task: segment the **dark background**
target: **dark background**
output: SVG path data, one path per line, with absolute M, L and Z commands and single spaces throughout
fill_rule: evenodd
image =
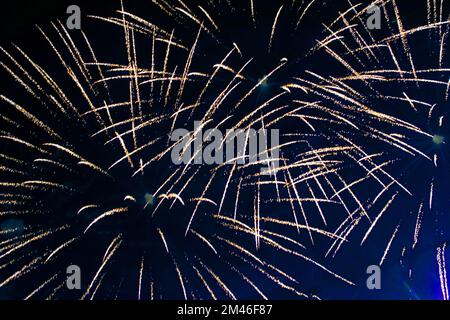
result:
M 441 185 L 436 196 L 437 208 L 437 213 L 426 212 L 430 221 L 421 235 L 425 240 L 420 243 L 414 255 L 407 259 L 406 265 L 399 266 L 398 257 L 388 260 L 383 270 L 383 290 L 379 292 L 369 292 L 364 286 L 366 275 L 362 266 L 376 263 L 370 254 L 371 250 L 381 250 L 374 241 L 363 250 L 357 246 L 349 249 L 350 253 L 354 252 L 351 259 L 340 257 L 336 258 L 335 264 L 343 268 L 355 263 L 352 279 L 358 282 L 358 288 L 342 288 L 339 284 L 334 288 L 330 286 L 330 282 L 321 279 L 321 272 L 309 271 L 304 272 L 311 278 L 308 287 L 310 292 L 316 292 L 320 295 L 321 291 L 332 292 L 327 297 L 331 298 L 368 299 L 386 298 L 391 299 L 437 299 L 441 297 L 436 261 L 436 246 L 441 245 L 446 241 L 446 235 L 441 234 L 442 229 L 448 232 L 448 186 L 447 175 L 441 175 L 436 183 Z M 83 17 L 91 13 L 106 16 L 113 13 L 120 8 L 119 1 L 104 0 L 88 1 L 43 1 L 17 0 L 2 4 L 2 11 L 0 15 L 0 44 L 4 45 L 10 42 L 25 43 L 30 47 L 39 46 L 42 40 L 34 38 L 39 34 L 34 30 L 33 24 L 44 24 L 51 20 L 59 19 L 63 21 L 67 17 L 66 10 L 67 6 L 74 4 L 81 6 Z M 429 172 L 420 172 L 424 168 L 421 162 L 411 162 L 410 165 L 417 174 L 407 178 L 409 185 L 420 185 L 425 183 L 420 173 L 427 177 Z M 417 207 L 412 207 L 410 198 L 402 197 L 393 209 L 408 218 Z M 385 245 L 392 230 L 392 226 L 374 237 L 378 240 Z M 398 237 L 405 237 L 403 243 L 408 243 L 412 234 L 406 234 L 399 233 Z M 315 9 L 315 15 L 326 15 L 326 9 Z M 415 276 L 413 280 L 408 279 L 408 272 L 413 267 Z M 391 250 L 398 252 L 401 250 L 401 244 L 394 244 Z M 329 5 L 333 4 L 339 7 L 338 1 L 324 1 Z M 426 49 L 421 59 L 427 59 Z M 125 5 L 129 8 L 132 2 L 126 1 Z M 411 11 L 409 15 L 414 21 L 414 15 Z M 314 22 L 314 18 L 306 21 Z M 309 30 L 306 22 L 305 30 Z M 448 166 L 444 171 L 448 174 Z M 413 225 L 415 220 L 410 217 Z M 420 197 L 426 198 L 426 193 Z

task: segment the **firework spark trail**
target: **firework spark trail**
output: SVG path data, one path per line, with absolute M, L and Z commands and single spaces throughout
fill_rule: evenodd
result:
M 91 295 L 90 300 L 94 300 L 96 294 L 102 284 L 104 279 L 106 275 L 106 273 L 103 273 L 98 282 Z
M 268 300 L 267 296 L 265 295 L 257 285 L 241 272 L 233 266 L 228 263 L 229 267 L 238 274 L 254 289 L 264 300 Z
M 163 233 L 161 230 L 161 229 L 158 228 L 158 232 L 160 236 L 165 248 L 167 253 L 170 253 L 169 250 L 167 243 L 167 242 Z
M 286 241 L 294 244 L 299 247 L 303 249 L 306 249 L 306 247 L 300 243 L 291 238 L 288 237 L 277 233 L 262 229 L 261 228 L 260 232 Z M 241 228 L 237 226 L 233 225 L 228 225 L 224 224 L 224 226 L 227 226 L 233 229 L 239 230 L 239 231 L 247 233 L 252 233 L 252 230 L 247 229 L 245 228 Z M 269 238 L 262 236 L 266 239 L 268 239 Z
M 41 87 L 36 81 L 22 66 L 10 53 L 1 47 L 0 48 L 0 49 L 13 63 L 22 73 L 39 91 L 45 95 L 45 93 Z M 23 80 L 6 65 L 2 62 L 1 65 L 19 84 L 24 87 L 27 92 L 40 101 L 41 101 L 41 99 L 30 86 L 25 83 L 25 80 Z M 62 112 L 65 113 L 65 109 L 62 109 Z
M 221 201 L 220 202 L 219 209 L 218 211 L 220 215 L 222 208 L 229 185 L 232 178 L 237 165 L 237 161 L 235 161 L 233 166 L 230 172 L 227 182 L 226 182 L 224 191 L 222 197 Z M 202 197 L 204 195 L 203 193 Z
M 75 115 L 79 116 L 79 112 L 73 105 L 67 97 L 63 90 L 58 85 L 56 81 L 48 75 L 42 67 L 36 63 L 21 49 L 18 46 L 14 45 L 17 51 L 22 54 L 22 55 L 33 67 L 41 76 L 52 89 L 59 97 L 64 103 L 67 106 L 75 113 Z M 60 106 L 56 99 L 47 93 L 46 92 L 47 97 L 51 96 L 51 100 L 59 107 Z M 33 78 L 33 84 L 35 81 Z
M 37 158 L 39 159 L 34 159 L 33 162 L 40 163 L 47 163 L 63 169 L 69 172 L 74 173 L 75 171 L 67 166 L 59 162 L 48 159 L 43 159 Z
M 231 299 L 236 300 L 237 300 L 234 294 L 233 293 L 226 285 L 221 279 L 220 277 L 219 277 L 209 268 L 201 261 L 199 261 L 200 265 L 211 275 L 223 290 Z
M 51 253 L 46 259 L 44 263 L 46 263 L 52 259 L 58 252 L 66 248 L 72 243 L 78 239 L 78 237 L 76 237 L 71 239 L 59 246 L 54 250 Z
M 43 283 L 29 294 L 29 295 L 24 298 L 24 300 L 28 300 L 30 299 L 41 290 L 45 287 L 51 282 L 55 280 L 60 274 L 61 273 L 57 273 Z
M 357 219 L 353 218 L 353 216 L 355 214 L 349 213 L 349 215 L 338 227 L 335 231 L 334 234 L 338 234 L 340 238 L 336 238 L 328 250 L 325 255 L 325 257 L 329 256 L 329 255 L 334 248 L 333 258 L 336 255 L 344 242 L 347 241 L 347 238 L 351 232 L 357 225 L 361 219 L 360 217 L 356 218 Z
M 23 243 L 26 240 L 28 240 L 42 233 L 42 229 L 38 231 L 34 231 L 21 236 L 15 236 L 1 242 L 0 241 L 0 246 L 2 246 L 0 250 L 0 252 L 3 252 L 15 247 L 19 244 Z M 11 232 L 17 231 L 15 229 L 5 230 L 5 233 L 13 233 Z
M 199 207 L 200 203 L 197 203 L 197 204 L 191 216 L 185 232 L 185 237 L 189 231 L 191 224 L 194 218 L 196 212 Z M 215 173 L 213 173 L 210 178 L 204 189 L 202 193 L 201 198 L 205 197 L 205 195 L 209 188 L 212 182 L 215 177 Z
M 109 216 L 112 216 L 119 213 L 123 213 L 128 211 L 128 209 L 127 207 L 123 207 L 121 208 L 116 208 L 105 212 L 100 215 L 96 218 L 85 228 L 84 233 L 85 233 L 94 225 L 99 221 Z
M 179 194 L 175 193 L 172 193 L 168 194 L 163 194 L 159 195 L 159 198 L 166 199 L 173 199 L 178 200 L 182 205 L 186 205 L 185 204 L 183 200 L 180 196 Z
M 299 253 L 286 248 L 273 241 L 268 241 L 265 239 L 266 243 L 288 253 L 293 254 L 291 255 L 297 256 L 305 260 L 306 261 L 311 263 L 320 268 L 326 272 L 330 274 L 336 278 L 345 282 L 350 285 L 355 285 L 354 283 L 344 278 L 338 274 L 330 270 L 314 260 Z
M 449 296 L 448 285 L 446 268 L 445 255 L 446 245 L 445 243 L 442 247 L 438 247 L 437 249 L 437 253 L 436 257 L 438 265 L 439 271 L 439 275 L 441 287 L 443 298 L 443 300 L 449 300 Z
M 391 246 L 396 236 L 400 225 L 398 225 L 395 229 L 387 245 L 383 255 L 380 261 L 379 265 L 381 266 L 385 260 L 387 255 L 389 252 Z
M 64 226 L 57 229 L 48 231 L 44 231 L 35 235 L 31 238 L 25 241 L 20 241 L 19 244 L 15 245 L 4 253 L 0 255 L 0 259 L 2 259 L 5 257 L 18 250 L 29 245 L 29 244 L 42 239 L 50 236 L 57 232 L 61 231 L 67 228 L 67 226 Z M 41 258 L 43 259 L 43 255 Z
M 200 239 L 205 243 L 212 249 L 215 254 L 218 254 L 217 250 L 215 248 L 211 243 L 211 242 L 206 239 L 205 237 L 191 229 L 192 234 L 193 233 Z
M 34 124 L 31 137 L 2 130 L 0 139 L 7 143 L 33 152 L 33 169 L 42 169 L 44 163 L 76 175 L 83 166 L 95 177 L 111 177 L 110 184 L 120 185 L 122 181 L 117 172 L 128 163 L 135 179 L 147 175 L 177 146 L 177 142 L 170 144 L 170 135 L 176 127 L 197 117 L 202 119 L 200 129 L 188 135 L 189 141 L 180 158 L 207 127 L 220 128 L 229 123 L 234 131 L 259 126 L 264 129 L 296 121 L 317 135 L 302 137 L 308 146 L 306 152 L 299 139 L 280 144 L 282 167 L 269 169 L 271 180 L 251 171 L 268 160 L 238 165 L 247 155 L 240 155 L 228 162 L 232 167 L 220 165 L 205 170 L 191 167 L 200 151 L 196 150 L 185 167 L 169 168 L 164 180 L 156 179 L 151 201 L 146 198 L 142 211 L 154 206 L 152 219 L 165 219 L 177 201 L 185 207 L 189 219 L 185 231 L 185 239 L 192 238 L 220 258 L 238 253 L 250 257 L 270 269 L 270 265 L 243 245 L 198 228 L 196 215 L 211 216 L 236 233 L 254 236 L 257 253 L 263 244 L 303 259 L 349 284 L 353 283 L 309 257 L 275 242 L 272 238 L 306 249 L 298 239 L 279 230 L 288 227 L 307 231 L 313 245 L 313 233 L 321 234 L 333 242 L 326 255 L 338 253 L 357 227 L 363 229 L 362 216 L 370 222 L 360 245 L 365 242 L 396 199 L 399 187 L 412 196 L 412 191 L 389 171 L 399 155 L 364 144 L 362 138 L 404 151 L 406 157 L 419 155 L 437 164 L 437 154 L 433 159 L 410 138 L 415 134 L 428 138 L 434 137 L 419 125 L 374 107 L 374 101 L 400 101 L 408 105 L 409 111 L 419 114 L 426 108 L 430 120 L 435 106 L 405 89 L 411 81 L 418 86 L 445 86 L 447 99 L 450 83 L 434 79 L 432 75 L 450 71 L 445 66 L 448 25 L 444 18 L 444 4 L 428 3 L 428 24 L 407 29 L 405 19 L 395 0 L 373 1 L 372 5 L 382 5 L 386 19 L 391 15 L 396 23 L 379 41 L 361 19 L 368 8 L 348 1 L 349 8 L 333 17 L 330 24 L 320 20 L 323 32 L 306 54 L 310 58 L 322 51 L 343 66 L 344 72 L 334 75 L 307 70 L 282 84 L 260 100 L 266 82 L 289 69 L 286 57 L 264 69 L 263 76 L 254 77 L 250 69 L 261 62 L 246 46 L 238 46 L 234 40 L 224 44 L 222 35 L 227 32 L 222 20 L 227 9 L 220 10 L 212 3 L 193 5 L 178 1 L 152 0 L 153 4 L 177 23 L 178 19 L 190 29 L 190 37 L 184 38 L 181 26 L 164 28 L 126 11 L 122 2 L 117 17 L 93 17 L 120 27 L 127 63 L 103 62 L 83 30 L 81 36 L 89 57 L 83 56 L 83 49 L 59 21 L 50 25 L 62 44 L 62 50 L 44 28 L 38 28 L 66 73 L 66 77 L 76 88 L 77 102 L 61 89 L 64 82 L 59 82 L 19 48 L 13 46 L 31 68 L 27 70 L 10 52 L 0 49 L 12 65 L 0 64 L 6 72 L 31 98 L 41 103 L 51 114 L 58 109 L 58 119 L 70 118 L 89 129 L 91 139 L 105 139 L 104 146 L 116 148 L 123 153 L 106 164 L 100 159 L 92 158 L 58 127 L 45 122 L 28 104 L 22 106 L 2 95 L 0 99 L 16 113 Z M 6 154 L 2 159 L 13 162 L 0 166 L 0 174 L 26 176 L 20 181 L 1 181 L 0 186 L 17 197 L 0 199 L 0 205 L 24 206 L 35 197 L 19 198 L 19 192 L 84 192 L 81 188 L 24 169 L 28 162 Z M 131 206 L 109 205 L 104 199 L 84 201 L 76 215 L 90 221 L 78 237 L 73 235 L 57 243 L 56 247 L 9 278 L 5 284 L 64 253 L 65 249 L 106 217 L 130 211 L 142 203 L 139 195 L 128 191 L 119 197 Z M 271 27 L 268 46 L 266 31 L 262 38 L 269 57 L 274 53 L 280 39 L 287 35 L 281 31 L 281 20 L 294 12 L 297 29 L 316 2 L 312 0 L 297 6 L 277 6 L 266 27 Z M 421 68 L 414 51 L 412 36 L 427 30 L 439 30 L 437 68 Z M 176 270 L 184 298 L 197 296 L 185 271 L 190 262 L 178 259 L 176 242 L 172 243 L 172 234 L 161 225 L 155 228 Z M 110 244 L 100 266 L 83 298 L 94 298 L 105 280 L 105 267 L 127 236 L 120 233 Z M 237 298 L 226 285 L 221 273 L 197 258 L 200 265 L 192 267 L 212 298 L 216 296 L 200 269 L 213 277 L 229 298 Z M 38 234 L 4 243 L 1 259 L 41 238 Z M 256 283 L 229 261 L 224 263 L 261 297 L 268 298 Z M 220 48 L 212 63 L 200 67 L 204 46 L 210 40 Z M 327 205 L 338 205 L 346 215 L 333 232 L 328 231 L 328 225 L 334 225 L 327 209 Z M 246 15 L 257 35 L 260 31 L 254 0 L 248 0 Z M 394 194 L 372 222 L 372 206 L 395 187 Z M 360 194 L 359 187 L 375 181 L 379 189 L 375 197 L 366 198 Z M 139 41 L 141 36 L 149 42 L 149 61 L 142 67 Z M 145 255 L 140 255 L 138 299 L 142 292 Z M 418 243 L 423 214 L 421 205 L 417 218 L 413 247 Z M 386 94 L 378 86 L 384 83 L 403 87 L 396 94 Z M 266 274 L 272 281 L 300 296 L 306 296 L 277 278 Z M 399 229 L 398 224 L 387 245 L 380 263 L 384 262 Z M 434 210 L 433 200 L 438 184 L 434 179 L 430 186 L 429 207 Z M 291 209 L 294 222 L 277 218 L 276 213 Z M 28 296 L 32 296 L 56 280 L 54 274 Z M 276 200 L 265 196 L 265 186 L 276 189 Z M 117 84 L 127 89 L 119 100 L 113 88 Z M 216 238 L 234 248 L 230 252 L 217 245 Z M 97 208 L 115 208 L 90 218 Z M 14 127 L 16 123 L 7 113 L 1 118 Z M 317 227 L 312 211 L 318 212 L 318 219 L 324 229 Z M 266 215 L 268 204 L 277 206 L 271 215 Z M 200 196 L 192 187 L 200 180 Z M 348 169 L 363 173 L 348 177 Z M 97 191 L 102 195 L 109 191 L 106 185 Z M 253 228 L 243 223 L 250 218 L 254 220 Z M 439 271 L 443 274 L 442 261 L 438 252 Z M 303 225 L 297 220 L 298 209 L 303 217 Z M 408 70 L 402 70 L 405 56 L 408 62 Z M 151 298 L 157 280 L 152 277 Z M 160 141 L 167 139 L 167 145 L 160 149 Z M 323 145 L 317 146 L 314 139 L 321 139 Z M 245 209 L 252 201 L 253 211 Z M 60 285 L 50 296 L 63 289 Z M 227 211 L 233 218 L 221 216 Z M 223 190 L 218 196 L 214 190 Z
M 85 81 L 88 85 L 90 89 L 94 94 L 99 94 L 95 90 L 92 85 L 92 78 L 90 73 L 77 47 L 74 43 L 71 36 L 67 31 L 63 24 L 58 20 L 58 24 L 60 28 L 64 33 L 63 35 L 56 24 L 52 23 L 53 28 L 54 28 L 60 37 L 63 41 L 66 47 L 69 51 L 71 55 L 83 77 Z M 67 41 L 64 37 L 64 34 L 67 38 Z
M 278 224 L 281 225 L 285 225 L 294 227 L 302 229 L 306 229 L 312 232 L 318 233 L 328 237 L 332 239 L 334 238 L 338 238 L 342 240 L 346 240 L 345 239 L 333 233 L 325 231 L 326 230 L 305 226 L 307 225 L 298 225 L 298 224 L 287 221 L 274 219 L 272 218 L 263 218 L 265 217 L 261 218 L 261 221 Z
M 304 18 L 308 11 L 315 2 L 317 0 L 311 0 L 310 2 L 305 8 L 302 12 L 298 20 L 297 19 L 296 28 L 298 28 L 303 18 Z
M 308 298 L 308 297 L 309 296 L 302 292 L 300 292 L 293 287 L 280 280 L 275 276 L 269 273 L 268 270 L 264 269 L 264 268 L 249 261 L 246 258 L 234 253 L 232 254 L 235 256 L 246 263 L 250 265 L 255 269 L 261 273 L 261 274 L 270 279 L 276 284 L 282 288 L 286 290 L 290 291 L 294 293 L 299 297 Z
M 311 230 L 309 226 L 308 220 L 305 213 L 297 188 L 293 181 L 290 171 L 287 168 L 287 175 L 289 178 L 290 185 L 286 185 L 288 189 L 292 186 L 297 202 L 300 207 L 301 212 L 307 228 L 311 242 L 314 244 L 314 240 L 313 239 Z M 300 226 L 297 220 L 295 212 L 293 212 L 296 223 L 297 231 L 300 227 Z
M 280 16 L 281 12 L 283 8 L 283 6 L 281 6 L 277 12 L 276 16 L 275 17 L 271 32 L 270 37 L 268 48 L 268 49 L 269 54 L 271 50 L 274 37 L 277 23 Z
M 377 223 L 389 207 L 397 196 L 399 194 L 397 193 L 396 192 L 386 204 L 380 212 L 375 219 L 371 224 L 369 228 L 363 238 L 360 244 L 362 245 L 367 239 L 369 235 L 370 235 L 374 228 Z
M 236 192 L 235 204 L 234 209 L 234 216 L 233 214 L 234 220 L 236 220 L 238 208 L 239 197 L 240 195 L 241 187 L 243 179 L 243 177 L 240 177 Z
M 87 205 L 83 207 L 78 210 L 77 214 L 81 214 L 83 211 L 94 208 L 98 208 L 100 206 L 93 204 L 91 205 Z
M 434 181 L 432 181 L 430 185 L 429 200 L 429 209 L 432 209 L 433 203 L 434 187 Z
M 412 196 L 411 192 L 396 179 L 390 174 L 388 172 L 381 168 L 381 170 L 380 171 L 390 179 L 391 179 L 392 183 L 395 183 L 407 193 Z M 362 154 L 367 157 L 368 155 L 362 148 L 353 142 L 348 138 L 341 135 L 339 135 L 343 140 L 349 143 Z M 375 164 L 371 159 L 370 163 L 371 165 L 375 165 Z
M 43 256 L 39 256 L 31 261 L 30 263 L 24 266 L 19 270 L 9 277 L 2 282 L 0 284 L 0 288 L 6 285 L 10 282 L 24 276 L 25 275 L 36 269 L 40 264 L 43 258 Z
M 119 248 L 121 245 L 123 240 L 119 240 L 116 242 L 114 238 L 113 242 L 115 243 L 106 257 L 98 269 L 90 284 L 83 295 L 81 299 L 84 300 L 89 294 L 91 290 L 97 279 L 114 254 Z M 108 248 L 107 252 L 110 249 Z
M 38 29 L 47 41 L 61 62 L 64 67 L 65 67 L 68 74 L 79 89 L 82 95 L 92 110 L 95 110 L 95 107 L 91 99 L 81 83 L 79 78 L 75 75 L 74 71 L 67 65 L 61 54 L 56 48 L 54 44 L 51 40 L 46 34 L 39 26 Z M 97 121 L 101 124 L 104 125 L 103 120 L 99 114 L 95 112 L 94 112 L 96 116 Z M 80 69 L 84 69 L 80 66 L 79 67 Z M 78 61 L 75 62 L 79 65 Z
M 181 286 L 183 291 L 184 299 L 187 300 L 187 295 L 185 285 L 183 278 L 183 276 L 178 265 L 175 260 L 173 260 L 180 283 Z
M 187 180 L 183 186 L 181 188 L 178 193 L 177 192 L 178 197 L 175 197 L 170 207 L 171 210 L 172 208 L 176 202 L 176 200 L 180 201 L 180 203 L 184 206 L 185 204 L 181 197 L 181 195 L 185 189 L 189 186 L 190 183 L 194 181 L 194 179 L 200 170 L 201 169 L 197 169 Z M 209 199 L 200 197 L 199 199 L 204 200 L 202 199 L 207 199 L 204 201 L 212 203 L 216 205 L 217 205 L 215 202 Z M 201 202 L 203 201 L 198 201 Z
M 202 274 L 201 273 L 199 269 L 194 265 L 192 265 L 192 267 L 196 272 L 197 276 L 198 276 L 205 287 L 213 299 L 213 300 L 217 300 L 217 298 L 209 285 Z

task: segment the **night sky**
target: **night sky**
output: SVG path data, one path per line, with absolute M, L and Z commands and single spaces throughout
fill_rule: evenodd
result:
M 21 1 L 8 2 L 0 20 L 0 96 L 0 299 L 238 299 L 448 299 L 445 258 L 449 259 L 450 207 L 449 97 L 450 73 L 448 43 L 450 4 L 437 0 L 437 7 L 427 7 L 427 0 L 389 0 L 380 10 L 381 29 L 367 30 L 365 9 L 371 1 L 353 1 L 249 0 L 123 1 L 124 15 L 119 1 Z M 273 176 L 258 176 L 260 166 L 222 165 L 175 165 L 170 156 L 170 134 L 176 128 L 194 129 L 194 121 L 206 120 L 205 129 L 260 128 L 266 125 L 281 132 L 282 169 Z M 81 8 L 81 30 L 64 29 L 67 5 L 76 4 Z M 81 270 L 81 290 L 69 290 L 66 286 L 66 267 L 77 264 Z M 381 290 L 367 289 L 367 266 L 381 264 Z

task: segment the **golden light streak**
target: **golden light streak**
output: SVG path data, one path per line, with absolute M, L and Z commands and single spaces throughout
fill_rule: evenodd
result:
M 75 237 L 65 242 L 59 246 L 54 250 L 51 253 L 46 259 L 44 262 L 45 263 L 46 263 L 52 259 L 57 253 L 65 248 L 66 248 L 72 243 L 79 238 L 77 237 Z
M 369 228 L 363 238 L 360 244 L 361 245 L 366 241 L 368 237 L 371 233 L 377 223 L 393 202 L 396 197 L 397 197 L 398 193 L 397 191 L 386 204 L 375 219 L 371 224 Z
M 379 264 L 381 266 L 386 258 L 386 257 L 395 238 L 397 234 L 399 228 L 399 224 L 394 231 L 389 241 L 382 257 Z
M 123 240 L 119 240 L 111 250 L 107 256 L 103 261 L 92 280 L 82 297 L 81 300 L 84 300 L 89 294 L 98 277 L 99 277 L 101 273 L 115 253 L 119 248 Z
M 119 213 L 123 213 L 128 211 L 128 208 L 126 207 L 122 207 L 124 208 L 116 208 L 105 212 L 100 215 L 91 222 L 85 229 L 83 233 L 85 233 L 94 225 L 99 221 L 107 217 L 115 215 Z
M 269 42 L 268 48 L 268 52 L 270 53 L 272 46 L 273 40 L 275 33 L 277 23 L 280 15 L 283 8 L 283 4 L 282 6 L 280 6 L 279 10 L 278 10 L 273 23 L 271 32 Z
M 446 242 L 442 247 L 438 247 L 437 250 L 437 254 L 436 258 L 438 263 L 439 271 L 439 275 L 443 300 L 449 300 L 448 282 L 447 279 L 446 263 L 445 258 Z

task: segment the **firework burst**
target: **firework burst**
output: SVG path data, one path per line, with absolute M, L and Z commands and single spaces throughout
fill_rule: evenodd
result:
M 277 1 L 263 6 L 259 1 L 172 1 L 154 0 L 144 13 L 124 1 L 113 16 L 90 16 L 94 30 L 69 31 L 59 20 L 36 29 L 45 43 L 45 53 L 36 53 L 13 44 L 2 49 L 1 65 L 12 89 L 2 92 L 0 175 L 1 230 L 0 255 L 0 288 L 22 298 L 230 299 L 287 297 L 320 298 L 313 288 L 302 286 L 304 270 L 314 270 L 329 283 L 352 288 L 361 280 L 334 261 L 348 257 L 342 248 L 375 247 L 369 259 L 382 265 L 396 249 L 401 264 L 419 242 L 425 206 L 432 211 L 435 191 L 441 189 L 440 168 L 449 169 L 445 160 L 446 112 L 450 82 L 450 70 L 445 68 L 448 20 L 443 2 L 418 1 L 424 5 L 425 21 L 407 23 L 400 1 L 376 1 L 369 3 L 320 4 L 313 1 Z M 249 152 L 220 164 L 200 165 L 196 161 L 199 152 L 207 146 L 209 129 L 218 129 L 229 138 L 230 130 L 280 130 L 278 168 L 272 158 L 248 163 Z M 72 291 L 66 288 L 66 266 L 77 265 L 83 270 L 83 291 Z M 410 181 L 412 163 L 416 161 L 426 177 L 428 202 L 423 202 L 423 191 Z M 385 28 L 373 32 L 366 25 L 367 7 L 378 5 Z M 438 245 L 437 258 L 443 296 L 448 299 L 445 268 L 445 242 Z M 406 214 L 396 214 L 400 197 L 414 199 Z M 177 166 L 171 157 L 176 147 L 188 162 Z M 187 128 L 190 132 L 175 142 L 171 137 L 178 128 Z M 417 58 L 419 48 L 434 56 L 424 61 Z M 391 229 L 381 237 L 376 235 L 381 225 Z M 321 6 L 327 6 L 327 14 L 317 21 Z M 412 243 L 396 241 L 408 233 Z

